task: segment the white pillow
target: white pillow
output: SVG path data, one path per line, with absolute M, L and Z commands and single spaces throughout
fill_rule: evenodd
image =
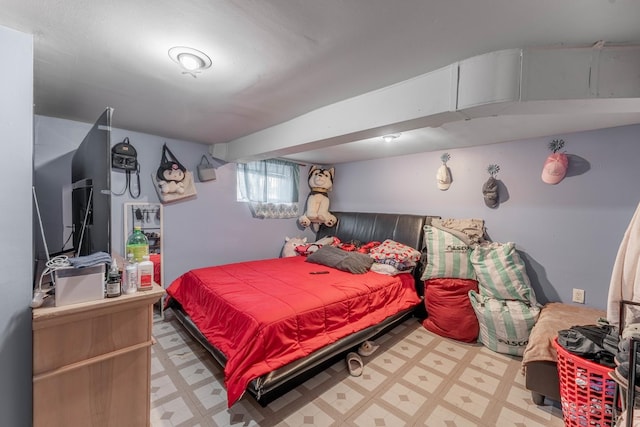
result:
M 406 273 L 406 271 L 401 271 L 397 269 L 392 265 L 379 263 L 380 262 L 374 262 L 371 267 L 370 270 L 371 271 L 381 274 L 392 276 L 394 276 L 401 273 Z
M 384 242 L 374 247 L 369 251 L 369 255 L 377 261 L 393 260 L 406 265 L 413 266 L 420 260 L 421 254 L 419 251 L 414 248 L 404 244 L 394 241 L 390 239 L 386 239 Z

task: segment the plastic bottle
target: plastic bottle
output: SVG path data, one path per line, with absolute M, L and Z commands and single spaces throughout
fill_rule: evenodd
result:
M 153 284 L 154 264 L 150 259 L 150 255 L 143 255 L 143 261 L 139 262 L 137 270 L 138 274 L 138 290 L 147 290 L 152 289 Z
M 124 275 L 123 290 L 125 294 L 131 294 L 137 292 L 137 275 L 138 277 L 137 268 L 137 264 L 134 260 L 132 253 L 127 253 L 127 264 L 124 271 Z
M 121 275 L 118 269 L 117 263 L 115 257 L 113 259 L 110 270 L 107 276 L 106 289 L 106 297 L 108 298 L 119 297 L 121 294 Z
M 149 243 L 147 237 L 142 233 L 141 226 L 138 225 L 134 227 L 134 230 L 128 238 L 126 245 L 126 254 L 132 253 L 135 262 L 143 262 L 143 255 L 149 255 Z

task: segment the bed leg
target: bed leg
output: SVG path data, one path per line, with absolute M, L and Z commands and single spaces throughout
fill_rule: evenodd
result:
M 545 396 L 539 393 L 532 391 L 531 393 L 532 399 L 534 403 L 535 404 L 539 406 L 544 406 L 544 404 Z

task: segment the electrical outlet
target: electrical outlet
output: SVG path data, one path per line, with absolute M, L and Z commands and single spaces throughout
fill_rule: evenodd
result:
M 581 289 L 574 288 L 573 290 L 572 297 L 572 301 L 575 303 L 585 304 L 585 290 Z

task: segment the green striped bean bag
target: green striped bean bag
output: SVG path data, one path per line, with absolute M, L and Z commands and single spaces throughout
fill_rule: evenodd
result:
M 482 296 L 472 290 L 468 294 L 479 324 L 479 336 L 478 341 L 491 350 L 496 352 L 518 356 L 522 356 L 528 343 L 530 332 L 538 318 L 540 311 L 539 307 L 520 300 L 501 300 L 490 297 Z
M 504 300 L 520 300 L 535 305 L 537 304 L 535 293 L 531 287 L 524 263 L 516 250 L 514 243 L 501 243 L 493 242 L 478 245 L 470 252 L 470 261 L 476 273 L 481 295 Z

